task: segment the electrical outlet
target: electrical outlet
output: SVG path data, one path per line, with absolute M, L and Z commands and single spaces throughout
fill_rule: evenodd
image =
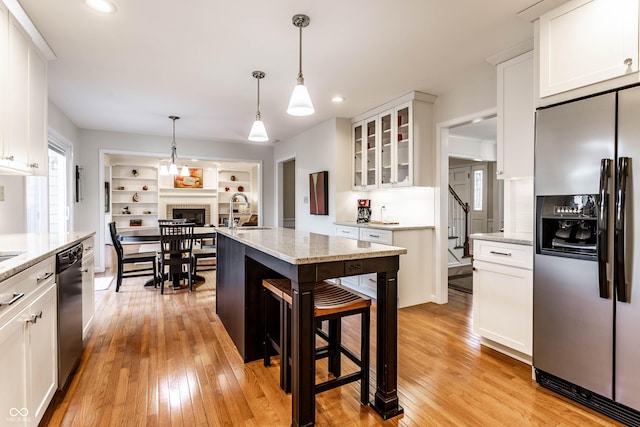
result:
M 0 201 L 4 201 L 4 186 L 0 186 Z
M 304 196 L 303 201 L 304 204 L 308 204 L 309 202 L 309 198 L 308 196 Z

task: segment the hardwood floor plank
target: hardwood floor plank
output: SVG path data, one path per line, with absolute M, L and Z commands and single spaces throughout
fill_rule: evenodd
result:
M 43 425 L 58 426 L 289 426 L 291 416 L 291 397 L 279 389 L 279 358 L 273 357 L 271 367 L 264 367 L 260 360 L 245 365 L 215 312 L 215 271 L 202 272 L 206 279 L 193 293 L 165 286 L 165 296 L 155 289 L 141 286 L 149 277 L 125 279 L 117 295 L 113 289 L 97 292 L 95 317 L 78 370 L 65 395 L 56 397 L 56 402 Z M 384 421 L 370 408 L 359 404 L 359 384 L 355 383 L 317 395 L 316 418 L 318 426 L 514 426 L 616 426 L 620 424 L 538 386 L 531 378 L 531 367 L 480 345 L 480 339 L 472 333 L 471 314 L 472 295 L 450 290 L 448 305 L 427 304 L 401 309 L 399 313 L 398 390 L 400 402 L 406 411 L 403 416 Z M 358 349 L 359 319 L 355 317 L 343 323 L 343 341 L 351 348 Z M 371 399 L 375 383 L 375 332 L 371 338 Z M 326 374 L 326 360 L 318 363 L 318 377 Z M 375 331 L 375 303 L 371 326 Z

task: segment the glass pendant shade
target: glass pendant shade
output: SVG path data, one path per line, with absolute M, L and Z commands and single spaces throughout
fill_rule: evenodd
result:
M 175 163 L 171 163 L 171 164 L 168 171 L 170 175 L 177 175 L 178 173 L 178 169 L 176 164 Z
M 299 29 L 299 68 L 297 82 L 290 99 L 287 111 L 288 115 L 299 116 L 305 116 L 312 115 L 315 111 L 308 91 L 304 84 L 304 79 L 302 69 L 302 29 L 310 24 L 310 20 L 308 16 L 301 14 L 293 15 L 292 21 L 293 25 Z
M 288 107 L 287 112 L 289 115 L 298 116 L 303 116 L 312 115 L 315 111 L 308 91 L 306 87 L 303 83 L 298 83 L 294 88 Z
M 250 132 L 248 139 L 251 141 L 260 142 L 265 142 L 269 140 L 264 123 L 257 117 L 252 126 Z
M 186 166 L 182 166 L 181 170 L 180 175 L 181 176 L 185 177 L 190 176 L 189 168 L 185 165 Z
M 169 171 L 167 166 L 166 164 L 162 164 L 160 167 L 160 171 L 159 173 L 164 176 L 169 175 Z

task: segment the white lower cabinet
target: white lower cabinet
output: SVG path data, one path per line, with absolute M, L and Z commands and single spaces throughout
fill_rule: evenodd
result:
M 3 368 L 2 386 L 0 386 L 0 425 L 12 420 L 19 421 L 23 419 L 22 415 L 28 416 L 30 407 L 27 403 L 27 391 L 26 378 L 27 372 L 26 341 L 26 329 L 25 318 L 28 314 L 28 306 L 23 311 L 0 327 L 0 364 Z M 24 424 L 16 422 L 16 426 Z
M 482 344 L 509 355 L 527 363 L 531 363 L 532 348 L 533 308 L 532 246 L 490 241 L 474 240 L 473 283 L 473 331 L 482 337 Z
M 28 335 L 27 351 L 29 364 L 28 375 L 28 387 L 30 399 L 29 412 L 35 427 L 42 417 L 57 388 L 57 290 L 54 282 L 49 289 L 31 304 L 29 314 L 30 318 L 27 323 Z
M 42 418 L 57 389 L 57 290 L 53 268 L 55 264 L 54 259 L 50 258 L 0 283 L 1 294 L 24 295 L 16 300 L 14 304 L 4 307 L 0 314 L 0 363 L 3 377 L 0 383 L 0 425 L 37 426 Z
M 433 253 L 432 248 L 433 230 L 428 228 L 398 229 L 390 229 L 376 228 L 369 226 L 354 226 L 336 225 L 336 235 L 347 238 L 356 239 L 362 241 L 403 247 L 407 249 L 407 254 L 400 255 L 400 268 L 398 272 L 398 308 L 434 301 L 434 284 L 429 279 L 433 270 Z M 342 284 L 358 291 L 373 298 L 377 297 L 377 274 L 365 274 L 358 276 L 352 276 L 340 278 Z

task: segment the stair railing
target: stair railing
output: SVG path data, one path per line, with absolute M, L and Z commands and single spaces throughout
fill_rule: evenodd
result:
M 456 237 L 456 247 L 463 247 L 463 257 L 470 257 L 469 229 L 468 225 L 470 208 L 468 203 L 462 201 L 462 200 L 450 184 L 449 187 L 449 191 L 450 195 L 449 200 L 449 210 L 452 223 L 449 227 L 449 237 Z M 463 230 L 462 237 L 458 232 Z

